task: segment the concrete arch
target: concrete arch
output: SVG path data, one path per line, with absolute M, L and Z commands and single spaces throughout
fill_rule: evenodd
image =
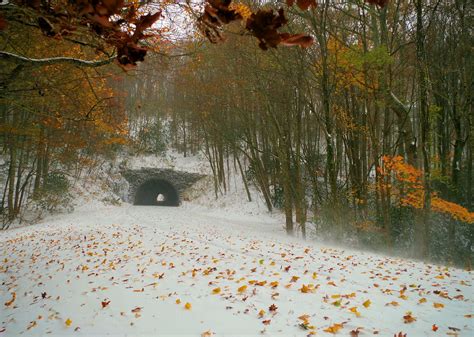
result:
M 143 205 L 166 206 L 179 206 L 180 204 L 179 192 L 177 190 L 171 183 L 163 179 L 153 178 L 147 180 L 140 185 L 136 191 L 134 201 L 134 205 Z
M 137 205 L 166 205 L 170 203 L 174 206 L 178 206 L 183 198 L 188 188 L 198 181 L 206 176 L 201 174 L 160 168 L 143 168 L 139 169 L 127 169 L 120 172 L 125 179 L 127 185 L 121 193 L 124 201 Z M 158 204 L 156 198 L 158 194 L 162 194 L 164 198 L 168 202 Z M 168 194 L 158 192 L 153 196 L 151 191 L 162 190 Z

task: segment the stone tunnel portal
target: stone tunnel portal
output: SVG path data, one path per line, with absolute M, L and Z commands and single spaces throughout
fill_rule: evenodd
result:
M 166 206 L 179 206 L 180 202 L 179 195 L 176 189 L 172 184 L 165 180 L 159 179 L 150 179 L 141 184 L 137 190 L 134 201 L 134 205 L 143 205 Z

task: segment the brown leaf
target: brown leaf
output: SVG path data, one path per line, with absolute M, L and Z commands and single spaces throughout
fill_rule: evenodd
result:
M 312 6 L 314 9 L 316 6 L 316 1 L 314 0 L 296 0 L 297 4 L 297 5 L 301 10 L 305 10 L 310 9 L 308 8 Z
M 7 307 L 12 305 L 16 299 L 16 292 L 13 292 L 12 295 L 12 299 L 4 303 L 5 307 L 6 305 Z
M 269 310 L 270 312 L 275 311 L 277 311 L 278 307 L 274 304 L 272 304 L 269 308 Z
M 4 30 L 8 25 L 7 22 L 1 14 L 0 16 L 0 31 Z
M 365 0 L 367 3 L 376 5 L 380 7 L 383 7 L 387 5 L 389 0 Z
M 132 37 L 132 41 L 137 42 L 144 36 L 143 32 L 147 29 L 151 27 L 160 17 L 162 13 L 163 12 L 159 11 L 153 14 L 148 13 L 147 15 L 144 15 L 139 18 L 136 23 L 136 28 L 134 33 Z
M 280 35 L 282 39 L 281 44 L 287 46 L 299 46 L 303 48 L 307 48 L 311 46 L 313 44 L 314 40 L 312 37 L 307 35 L 301 34 L 292 35 L 284 33 Z
M 131 310 L 132 313 L 137 313 L 141 312 L 142 307 L 137 307 Z

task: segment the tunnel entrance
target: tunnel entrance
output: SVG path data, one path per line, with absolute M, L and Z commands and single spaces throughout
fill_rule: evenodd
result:
M 164 180 L 158 179 L 150 179 L 139 186 L 135 196 L 134 205 L 143 205 L 166 206 L 179 206 L 180 202 L 178 193 L 174 186 L 170 183 Z

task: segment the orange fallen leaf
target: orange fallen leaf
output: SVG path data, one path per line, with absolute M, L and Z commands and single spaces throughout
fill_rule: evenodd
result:
M 73 321 L 69 318 L 65 321 L 65 325 L 68 327 L 71 326 L 72 322 Z
M 186 310 L 190 310 L 192 307 L 191 303 L 187 302 L 184 307 Z
M 270 318 L 269 320 L 264 320 L 261 322 L 265 325 L 269 325 L 271 322 Z
M 417 302 L 420 304 L 427 302 L 427 299 L 426 298 L 422 298 Z
M 238 292 L 241 293 L 245 292 L 247 288 L 247 285 L 244 285 L 238 288 Z
M 175 303 L 178 304 L 182 303 L 181 302 L 181 300 L 180 299 L 176 299 Z
M 264 316 L 266 312 L 264 311 L 266 310 L 261 309 L 258 314 L 258 315 L 260 318 Z
M 309 315 L 305 314 L 300 316 L 297 318 L 304 321 L 308 321 L 310 317 Z
M 291 280 L 290 281 L 290 282 L 294 282 L 299 281 L 297 280 L 301 277 L 297 276 L 292 276 Z
M 390 306 L 388 305 L 395 306 L 399 306 L 399 303 L 395 301 L 393 301 L 388 303 L 387 302 L 386 306 Z
M 342 327 L 343 329 L 343 325 L 337 323 L 333 325 L 328 327 L 329 328 L 324 329 L 323 331 L 330 333 L 336 334 Z
M 279 283 L 278 281 L 274 281 L 270 283 L 270 285 L 273 289 L 274 288 L 278 287 Z
M 16 292 L 13 292 L 12 295 L 12 299 L 4 303 L 5 307 L 6 305 L 7 307 L 12 305 L 16 299 Z
M 218 288 L 214 288 L 212 291 L 213 294 L 219 294 L 221 292 L 221 288 L 219 286 Z
M 407 312 L 405 316 L 403 316 L 404 322 L 405 324 L 412 323 L 417 320 L 416 319 L 416 318 L 412 316 L 411 312 Z
M 444 308 L 444 304 L 440 303 L 435 303 L 437 302 L 433 303 L 434 308 L 441 309 L 439 308 Z
M 367 308 L 371 305 L 371 301 L 370 300 L 366 300 L 363 304 L 364 307 Z
M 201 337 L 211 337 L 213 334 L 214 333 L 209 330 L 204 332 L 201 334 Z
M 435 325 L 437 324 L 433 324 L 432 327 L 432 331 L 436 332 L 439 328 L 439 327 Z
M 350 311 L 354 313 L 357 317 L 360 317 L 361 315 L 359 311 L 358 313 L 357 307 L 356 307 L 349 308 Z
M 309 284 L 307 285 L 303 284 L 301 288 L 300 287 L 300 291 L 303 293 L 306 293 L 315 292 L 316 289 L 315 288 L 313 284 Z

